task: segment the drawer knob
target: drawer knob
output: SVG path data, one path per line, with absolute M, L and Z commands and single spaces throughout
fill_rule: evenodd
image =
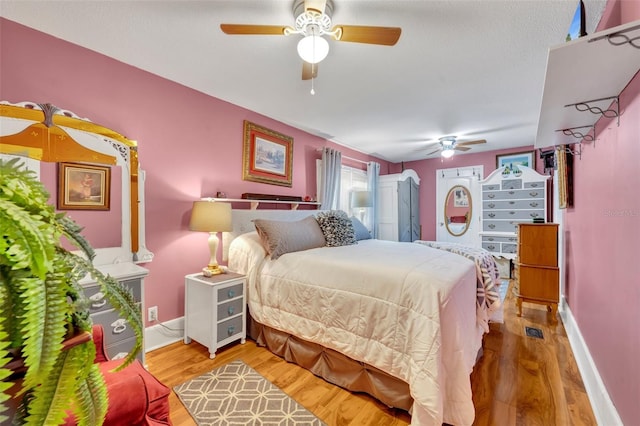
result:
M 228 309 L 228 315 L 230 316 L 234 314 L 235 310 L 233 306 L 229 306 Z
M 488 246 L 489 250 L 493 250 L 495 249 L 495 245 L 490 245 Z
M 487 240 L 490 241 L 494 241 L 494 238 L 492 237 L 488 237 Z
M 488 206 L 490 208 L 494 208 L 496 206 L 495 203 L 489 203 Z
M 537 196 L 538 194 L 538 192 L 530 192 L 529 195 L 533 197 Z
M 494 213 L 489 213 L 488 216 L 492 218 L 493 218 L 497 215 Z
M 120 334 L 124 332 L 127 328 L 125 319 L 119 318 L 119 319 L 115 321 L 111 324 L 113 334 Z
M 233 326 L 229 326 L 227 331 L 228 335 L 229 336 L 233 335 L 235 330 L 235 326 L 231 325 Z
M 231 298 L 235 297 L 235 290 L 232 289 L 228 291 L 228 297 Z
M 538 183 L 531 183 L 531 185 L 530 183 L 531 187 L 538 187 Z
M 537 202 L 532 202 L 531 201 L 530 206 L 535 208 L 536 206 L 537 208 L 538 204 Z
M 515 191 L 509 191 L 510 196 L 511 195 L 515 194 Z
M 511 205 L 515 204 L 515 201 L 509 201 L 510 206 Z
M 491 199 L 495 198 L 495 194 L 488 194 L 487 197 Z
M 517 212 L 514 211 L 510 211 L 509 214 L 513 215 Z
M 491 229 L 494 229 L 495 228 L 495 224 L 490 224 L 487 226 Z

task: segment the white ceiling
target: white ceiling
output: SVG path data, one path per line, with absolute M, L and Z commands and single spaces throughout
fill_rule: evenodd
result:
M 457 135 L 460 141 L 485 138 L 489 143 L 472 147 L 474 152 L 534 144 L 541 101 L 548 48 L 563 42 L 578 0 L 447 0 L 334 0 L 333 24 L 400 26 L 403 33 L 394 47 L 330 41 L 330 54 L 320 65 L 314 96 L 310 95 L 311 81 L 301 81 L 302 63 L 296 52 L 297 36 L 228 36 L 219 29 L 221 23 L 293 25 L 292 0 L 128 1 L 1 1 L 1 16 L 90 49 L 351 148 L 394 162 L 427 159 L 425 146 L 442 136 Z M 585 0 L 588 33 L 593 32 L 605 6 L 606 0 Z

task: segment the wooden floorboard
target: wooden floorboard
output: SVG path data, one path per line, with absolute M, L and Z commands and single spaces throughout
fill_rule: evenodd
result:
M 593 426 L 596 422 L 562 323 L 552 323 L 545 306 L 523 303 L 523 317 L 517 317 L 514 296 L 509 290 L 505 302 L 503 324 L 491 324 L 491 332 L 484 337 L 483 355 L 475 367 L 471 377 L 476 418 L 474 425 L 500 426 L 515 425 L 576 425 Z M 241 359 L 312 412 L 330 426 L 362 425 L 400 426 L 410 424 L 410 416 L 402 410 L 390 409 L 367 395 L 351 393 L 328 383 L 305 370 L 278 357 L 249 340 L 244 345 L 233 344 L 218 351 L 215 359 L 211 360 L 205 347 L 195 342 L 188 345 L 179 342 L 148 353 L 146 359 L 150 371 L 167 386 L 172 387 L 236 359 Z M 171 420 L 175 426 L 193 426 L 194 422 L 173 391 L 170 398 Z M 543 330 L 544 340 L 525 335 L 525 325 Z

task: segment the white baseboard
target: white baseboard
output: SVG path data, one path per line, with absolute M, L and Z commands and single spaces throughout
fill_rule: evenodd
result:
M 573 352 L 593 410 L 598 425 L 617 426 L 624 426 L 603 382 L 577 324 L 564 297 L 561 304 L 560 314 Z
M 184 332 L 184 317 L 180 317 L 175 319 L 158 324 L 145 328 L 145 333 L 144 337 L 145 341 L 145 353 L 168 345 L 183 340 Z

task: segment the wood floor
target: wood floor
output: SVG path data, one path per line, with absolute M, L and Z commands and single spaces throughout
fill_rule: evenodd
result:
M 542 425 L 597 425 L 561 321 L 551 323 L 545 307 L 527 303 L 523 304 L 523 317 L 517 317 L 512 292 L 508 291 L 504 310 L 505 324 L 492 324 L 490 333 L 484 336 L 484 355 L 478 362 L 471 376 L 476 418 L 474 425 Z M 351 393 L 328 383 L 305 370 L 287 362 L 248 340 L 244 345 L 234 344 L 219 350 L 214 360 L 210 360 L 206 348 L 194 341 L 189 345 L 177 343 L 148 353 L 146 358 L 149 369 L 158 379 L 170 387 L 174 386 L 236 359 L 241 359 L 308 409 L 330 426 L 353 425 L 408 425 L 411 418 L 405 411 L 390 409 L 365 395 Z M 170 398 L 172 423 L 176 426 L 196 425 L 173 391 Z M 525 336 L 525 325 L 543 330 L 544 339 Z

